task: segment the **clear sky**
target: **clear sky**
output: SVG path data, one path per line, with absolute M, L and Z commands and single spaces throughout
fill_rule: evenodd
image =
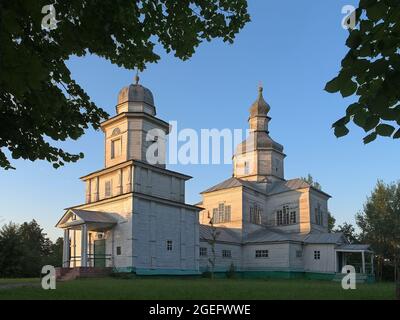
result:
M 201 45 L 191 60 L 183 62 L 158 50 L 163 59 L 157 64 L 151 64 L 141 76 L 141 83 L 151 89 L 154 94 L 158 117 L 167 121 L 177 120 L 180 128 L 218 128 L 247 128 L 248 109 L 257 96 L 257 85 L 261 80 L 264 86 L 264 97 L 271 106 L 270 134 L 275 140 L 284 145 L 287 156 L 285 163 L 285 175 L 287 179 L 305 176 L 310 173 L 319 181 L 325 191 L 333 196 L 328 205 L 339 223 L 346 221 L 354 223 L 354 216 L 360 209 L 379 178 L 387 182 L 398 180 L 400 158 L 399 141 L 382 138 L 365 147 L 362 142 L 363 130 L 352 125 L 350 136 L 336 140 L 331 129 L 331 124 L 342 116 L 351 99 L 323 92 L 324 84 L 337 74 L 341 60 L 347 51 L 344 44 L 348 33 L 341 27 L 342 7 L 348 4 L 356 5 L 357 1 L 346 0 L 262 1 L 249 0 L 249 8 L 252 20 L 242 31 L 233 45 L 225 44 L 218 40 Z M 54 226 L 63 213 L 64 208 L 84 202 L 84 187 L 79 177 L 103 167 L 103 135 L 101 131 L 90 130 L 77 141 L 71 141 L 61 144 L 69 152 L 85 152 L 85 159 L 57 170 L 46 162 L 13 161 L 18 170 L 8 171 L 0 170 L 0 222 L 23 222 L 35 218 L 52 238 L 62 235 Z M 119 68 L 104 60 L 94 56 L 82 58 L 71 58 L 69 65 L 73 76 L 99 106 L 103 107 L 110 115 L 115 115 L 115 106 L 119 90 L 133 81 L 134 72 Z M 195 177 L 187 183 L 186 202 L 194 203 L 200 200 L 199 192 L 231 176 L 232 165 L 171 165 L 167 168 L 188 174 Z

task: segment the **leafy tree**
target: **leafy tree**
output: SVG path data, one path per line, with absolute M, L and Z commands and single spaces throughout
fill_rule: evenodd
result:
M 79 138 L 89 126 L 97 129 L 102 121 L 109 115 L 102 109 L 94 104 L 84 90 L 73 79 L 65 63 L 71 55 L 82 57 L 89 53 L 97 55 L 117 65 L 130 69 L 136 68 L 143 70 L 146 64 L 157 62 L 161 57 L 155 52 L 156 44 L 165 49 L 167 53 L 174 52 L 176 57 L 185 60 L 191 57 L 200 43 L 221 37 L 224 42 L 232 43 L 236 35 L 250 19 L 246 0 L 182 0 L 178 1 L 162 0 L 137 1 L 129 0 L 79 0 L 59 1 L 54 6 L 57 23 L 55 29 L 49 30 L 42 29 L 42 22 L 49 22 L 49 17 L 42 13 L 42 8 L 48 4 L 48 0 L 15 0 L 0 1 L 0 167 L 7 169 L 13 168 L 4 150 L 8 149 L 13 159 L 46 160 L 57 168 L 66 162 L 77 161 L 83 154 L 70 154 L 50 142 Z
M 23 276 L 29 277 L 38 276 L 40 275 L 40 272 L 43 265 L 44 258 L 50 256 L 52 243 L 46 236 L 42 229 L 35 220 L 33 220 L 29 223 L 25 222 L 19 228 L 19 232 L 22 244 L 23 253 L 22 260 L 22 264 Z
M 385 184 L 384 182 L 379 181 L 364 205 L 363 211 L 357 214 L 356 218 L 357 224 L 361 230 L 360 240 L 370 244 L 378 258 L 378 277 L 382 279 L 382 270 L 385 259 L 389 259 L 394 265 L 395 270 L 398 269 L 400 242 L 400 183 Z M 397 272 L 396 274 L 397 280 L 400 281 Z
M 308 174 L 307 177 L 301 177 L 301 179 L 316 189 L 321 191 L 322 189 L 322 187 L 319 182 L 315 181 L 311 174 Z
M 22 247 L 22 243 L 19 232 L 19 226 L 15 224 L 10 222 L 9 224 L 3 226 L 0 230 L 0 277 L 12 277 L 21 273 L 22 269 L 21 265 L 21 261 L 23 253 Z
M 308 174 L 307 177 L 301 177 L 300 179 L 304 181 L 316 189 L 321 191 L 322 189 L 322 187 L 319 182 L 315 181 L 311 174 Z M 335 226 L 336 220 L 332 214 L 330 213 L 332 212 L 328 212 L 328 231 L 331 232 L 332 232 Z
M 34 219 L 30 222 L 19 225 L 12 223 L 5 225 L 0 229 L 0 277 L 39 277 L 42 266 L 48 264 L 55 266 L 60 266 L 62 259 L 62 252 L 63 242 L 62 238 L 58 238 L 54 244 L 46 236 L 42 229 Z
M 346 125 L 351 121 L 363 129 L 367 134 L 364 138 L 364 143 L 369 143 L 379 136 L 391 137 L 396 139 L 400 138 L 400 93 L 399 89 L 400 83 L 400 0 L 360 0 L 359 5 L 356 11 L 357 25 L 349 34 L 346 44 L 350 49 L 342 61 L 340 71 L 337 77 L 327 83 L 325 90 L 331 93 L 340 92 L 343 97 L 348 97 L 354 95 L 359 98 L 356 102 L 349 105 L 344 116 L 333 124 L 334 132 L 338 138 L 346 135 L 350 132 Z
M 341 225 L 338 226 L 334 231 L 334 232 L 338 232 L 343 233 L 343 234 L 350 244 L 359 243 L 358 239 L 358 235 L 356 234 L 355 229 L 353 225 L 346 222 Z

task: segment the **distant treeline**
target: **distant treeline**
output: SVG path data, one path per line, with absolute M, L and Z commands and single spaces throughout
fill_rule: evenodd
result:
M 62 258 L 63 238 L 58 238 L 54 244 L 46 235 L 43 230 L 35 220 L 21 224 L 16 224 L 11 222 L 2 226 L 0 230 L 0 277 L 39 277 L 41 272 L 41 268 L 45 265 L 61 266 Z

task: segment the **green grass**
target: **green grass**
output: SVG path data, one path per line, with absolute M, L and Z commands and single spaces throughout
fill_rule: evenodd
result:
M 0 286 L 3 285 L 11 284 L 28 283 L 38 283 L 41 281 L 37 278 L 11 278 L 13 279 L 7 278 L 0 278 Z
M 83 279 L 57 284 L 57 290 L 44 290 L 40 287 L 31 287 L 0 289 L 0 299 L 134 299 L 141 300 L 164 299 L 394 299 L 395 288 L 393 283 L 357 284 L 357 290 L 343 290 L 339 282 L 307 280 L 302 279 L 286 280 L 271 279 L 267 280 L 255 279 L 248 280 L 244 279 L 195 279 L 145 278 L 127 279 L 106 278 L 102 279 Z

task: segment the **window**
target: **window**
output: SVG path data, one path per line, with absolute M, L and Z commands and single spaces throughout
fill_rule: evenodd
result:
M 250 208 L 250 222 L 252 223 L 261 225 L 262 223 L 262 211 L 263 211 L 261 207 L 260 207 L 256 204 L 255 204 L 251 207 Z
M 291 207 L 288 205 L 283 205 L 282 209 L 277 210 L 276 213 L 276 223 L 278 226 L 281 225 L 285 225 L 296 224 L 297 222 L 297 213 L 296 208 Z
M 288 205 L 284 205 L 283 208 L 283 223 L 284 225 L 288 225 L 289 223 L 289 207 Z
M 105 197 L 111 197 L 112 195 L 111 181 L 106 181 L 105 184 Z
M 77 218 L 76 214 L 72 214 L 71 219 L 72 221 L 76 221 L 77 219 Z
M 245 161 L 244 164 L 244 174 L 247 175 L 250 173 L 250 166 L 248 161 Z
M 321 225 L 322 227 L 323 223 L 323 214 L 320 203 L 318 203 L 317 207 L 315 209 L 315 222 L 317 225 Z
M 116 136 L 120 134 L 121 134 L 121 132 L 119 128 L 114 128 L 116 129 L 113 129 L 111 136 Z
M 222 250 L 222 257 L 225 258 L 231 258 L 231 250 Z
M 255 257 L 258 258 L 268 258 L 269 256 L 269 251 L 267 250 L 256 250 L 255 253 Z
M 314 251 L 314 260 L 320 260 L 320 251 Z
M 205 247 L 200 247 L 200 256 L 207 256 L 208 255 L 207 250 L 207 248 Z
M 231 221 L 231 206 L 225 206 L 225 204 L 224 203 L 220 203 L 218 206 L 218 208 L 214 208 L 213 211 L 213 215 L 212 219 L 214 224 L 229 222 Z
M 113 159 L 120 156 L 121 154 L 121 139 L 116 139 L 111 141 L 111 159 Z
M 297 250 L 296 252 L 296 256 L 297 258 L 301 258 L 303 254 L 302 251 L 303 250 Z
M 290 214 L 290 224 L 296 224 L 296 211 L 291 211 Z
M 173 247 L 173 244 L 171 240 L 167 240 L 166 245 L 167 252 L 168 251 L 172 251 Z
M 277 220 L 276 218 L 277 222 L 277 225 L 282 225 L 283 223 L 283 215 L 282 210 L 278 210 L 277 213 Z
M 116 253 L 117 255 L 121 255 L 121 253 L 122 251 L 120 246 L 117 246 L 116 249 Z

